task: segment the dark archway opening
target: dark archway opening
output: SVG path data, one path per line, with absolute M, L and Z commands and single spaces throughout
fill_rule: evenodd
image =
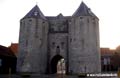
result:
M 66 69 L 64 68 L 63 70 L 63 67 L 65 67 L 65 62 L 63 61 L 64 59 L 62 56 L 58 55 L 57 55 L 53 57 L 51 61 L 51 74 L 57 74 L 59 70 L 60 71 L 62 72 L 62 71 Z M 61 70 L 61 68 L 62 68 L 62 69 Z

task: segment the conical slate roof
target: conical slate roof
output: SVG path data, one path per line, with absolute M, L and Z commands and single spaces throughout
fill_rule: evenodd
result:
M 31 9 L 25 16 L 24 18 L 30 18 L 30 17 L 43 19 L 46 20 L 45 16 L 43 14 L 37 5 Z
M 75 13 L 72 15 L 76 17 L 79 16 L 95 16 L 96 18 L 96 15 L 89 9 L 91 8 L 88 8 L 86 4 L 83 2 L 82 2 L 79 7 L 75 12 Z

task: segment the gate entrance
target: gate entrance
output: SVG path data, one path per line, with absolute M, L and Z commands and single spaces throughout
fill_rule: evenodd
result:
M 63 57 L 59 55 L 57 55 L 53 57 L 51 61 L 51 73 L 54 74 L 65 74 L 65 61 Z

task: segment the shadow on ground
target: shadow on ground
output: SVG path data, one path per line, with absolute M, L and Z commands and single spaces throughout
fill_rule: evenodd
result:
M 84 77 L 83 75 L 83 77 L 75 75 L 54 75 L 56 74 L 50 75 L 42 75 L 38 74 L 26 75 L 17 75 L 13 74 L 15 75 L 0 75 L 0 78 L 119 78 L 117 77 Z

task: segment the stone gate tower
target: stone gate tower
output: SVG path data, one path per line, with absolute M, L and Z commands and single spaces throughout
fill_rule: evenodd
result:
M 95 14 L 88 8 L 84 2 L 82 2 L 78 9 L 75 12 L 72 16 L 64 16 L 60 13 L 59 15 L 55 17 L 51 16 L 44 16 L 37 5 L 26 15 L 20 20 L 20 28 L 19 47 L 19 51 L 17 65 L 17 71 L 20 72 L 27 72 L 44 74 L 47 73 L 55 73 L 56 71 L 56 67 L 57 63 L 60 59 L 64 58 L 65 61 L 66 71 L 68 74 L 91 73 L 101 72 L 100 56 L 99 37 L 99 20 Z

